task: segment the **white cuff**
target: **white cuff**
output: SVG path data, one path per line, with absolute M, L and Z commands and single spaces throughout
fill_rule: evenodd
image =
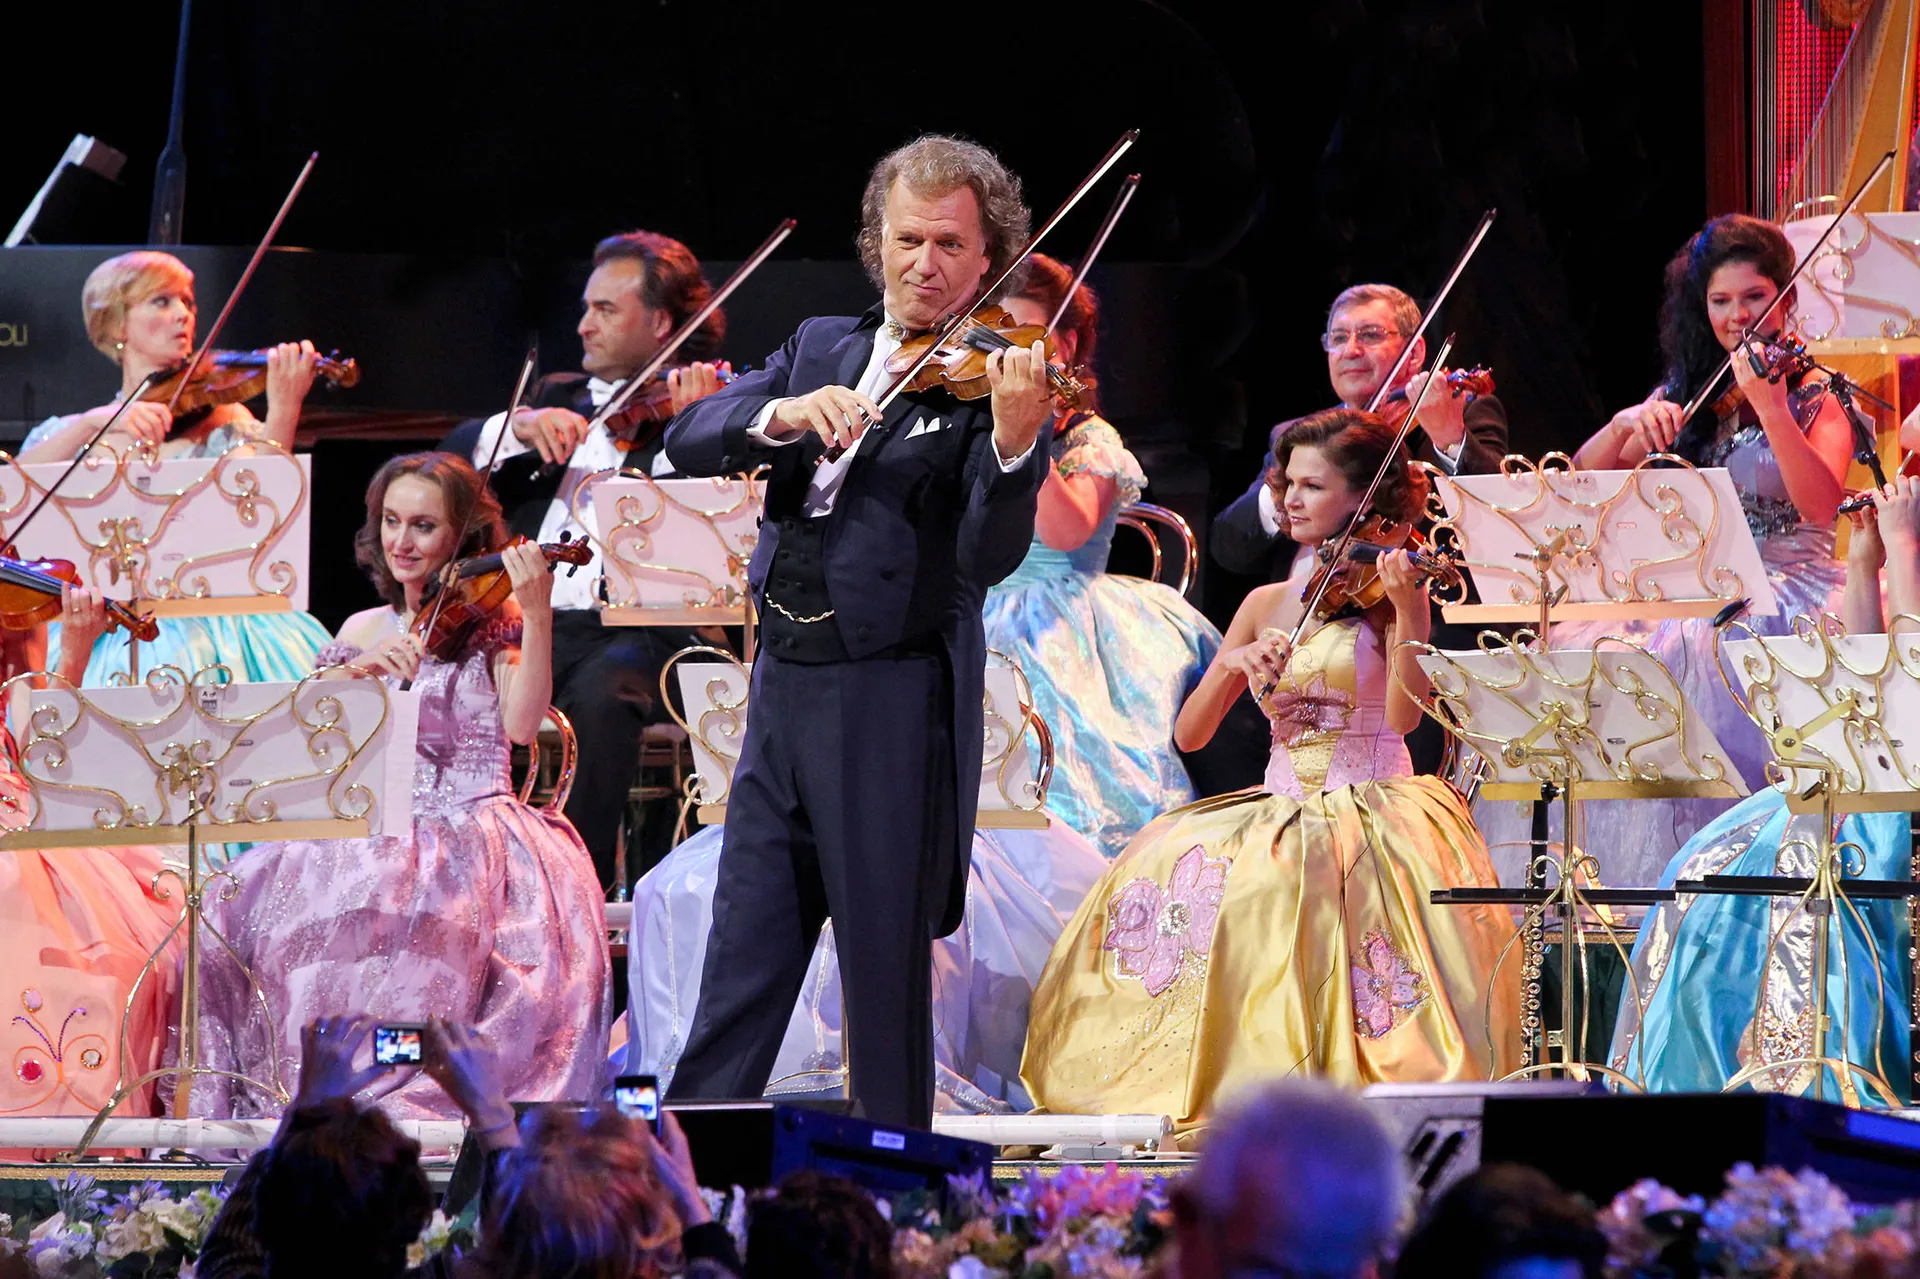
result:
M 1279 536 L 1283 531 L 1271 486 L 1263 481 L 1259 490 L 1256 500 L 1259 522 L 1266 533 L 1271 536 Z
M 1009 473 L 1019 468 L 1031 455 L 1037 444 L 1037 436 L 1036 443 L 1032 444 L 1017 457 L 1009 461 L 1000 457 L 997 442 L 994 442 L 993 447 L 996 458 L 999 462 L 1003 473 Z
M 792 397 L 783 397 L 769 401 L 756 415 L 747 432 L 748 438 L 760 444 L 777 447 L 792 444 L 804 437 L 805 431 L 785 438 L 771 437 L 767 432 L 767 428 L 773 416 L 780 406 Z
M 488 418 L 482 427 L 477 440 L 471 462 L 476 468 L 485 468 L 489 457 L 493 455 L 494 441 L 506 426 L 506 413 L 497 413 Z M 505 439 L 500 442 L 496 464 L 528 451 L 530 446 L 520 440 L 509 429 Z

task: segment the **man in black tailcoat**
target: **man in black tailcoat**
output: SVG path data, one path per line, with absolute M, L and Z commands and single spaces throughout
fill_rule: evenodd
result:
M 884 299 L 861 317 L 812 318 L 760 369 L 681 412 L 669 426 L 665 446 L 683 472 L 713 476 L 768 465 L 766 512 L 750 575 L 764 629 L 753 673 L 747 736 L 731 788 L 698 1013 L 670 1089 L 674 1098 L 758 1096 L 766 1085 L 822 923 L 833 919 L 842 979 L 850 1092 L 858 1113 L 880 1123 L 926 1127 L 932 1111 L 931 943 L 961 922 L 982 754 L 985 645 L 981 611 L 985 589 L 1012 573 L 1026 554 L 1048 457 L 1034 442 L 1053 411 L 1040 345 L 994 354 L 987 364 L 992 396 L 965 403 L 940 390 L 900 395 L 882 414 L 874 402 L 891 380 L 884 361 L 901 343 L 966 305 L 1023 249 L 1029 220 L 1016 179 L 981 146 L 928 135 L 885 157 L 872 172 L 862 204 L 861 256 Z
M 492 483 L 513 532 L 544 543 L 587 534 L 570 509 L 576 490 L 588 474 L 624 466 L 659 476 L 674 474 L 657 432 L 625 451 L 593 417 L 712 294 L 698 261 L 677 239 L 637 230 L 605 239 L 596 247 L 577 329 L 583 344 L 581 371 L 547 375 L 536 384 L 500 447 Z M 684 628 L 602 626 L 594 592 L 601 578 L 596 568 L 558 576 L 554 590 L 554 704 L 570 718 L 579 743 L 576 779 L 565 810 L 592 856 L 603 886 L 613 887 L 616 850 L 637 765 L 640 737 L 645 724 L 669 718 L 659 699 L 659 668 L 674 651 L 704 640 Z M 677 409 L 718 387 L 721 367 L 710 362 L 724 339 L 724 316 L 716 310 L 676 353 L 691 362 L 666 374 Z M 439 446 L 483 468 L 492 454 L 505 414 L 458 426 Z M 629 852 L 629 877 L 645 866 Z

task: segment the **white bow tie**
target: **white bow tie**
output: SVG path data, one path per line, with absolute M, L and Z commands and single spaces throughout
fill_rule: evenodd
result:
M 624 383 L 626 379 L 610 382 L 590 376 L 587 387 L 594 409 L 602 408 L 614 394 Z

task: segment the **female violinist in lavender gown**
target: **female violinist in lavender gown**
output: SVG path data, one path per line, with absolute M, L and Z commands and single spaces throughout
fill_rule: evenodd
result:
M 476 1026 L 505 1061 L 509 1096 L 529 1100 L 590 1099 L 599 1093 L 610 1022 L 609 956 L 602 898 L 593 866 L 574 828 L 563 817 L 518 802 L 509 775 L 509 742 L 532 742 L 547 710 L 551 689 L 551 575 L 538 548 L 520 543 L 501 552 L 513 584 L 512 602 L 451 658 L 429 654 L 408 628 L 428 585 L 452 559 L 500 548 L 506 537 L 499 507 L 472 466 L 452 454 L 420 453 L 391 459 L 368 487 L 368 522 L 356 537 L 356 556 L 390 603 L 352 616 L 319 661 L 395 682 L 410 679 L 420 702 L 412 836 L 259 844 L 235 865 L 238 891 L 216 909 L 223 930 L 263 988 L 272 1023 L 265 1024 L 236 965 L 219 954 L 207 971 L 200 1036 L 210 1059 L 262 1079 L 275 1053 L 285 1078 L 298 1068 L 300 1027 L 319 1017 L 361 1012 L 389 1022 L 421 1022 L 436 1016 Z M 391 1080 L 381 1104 L 397 1115 L 455 1117 L 453 1105 L 424 1075 Z M 259 1103 L 253 1095 L 202 1080 L 194 1113 L 217 1114 Z M 476 512 L 466 544 L 454 546 L 471 510 Z

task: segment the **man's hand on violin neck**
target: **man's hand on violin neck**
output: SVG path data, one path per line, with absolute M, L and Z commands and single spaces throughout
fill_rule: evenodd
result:
M 769 438 L 784 441 L 811 432 L 819 436 L 830 449 L 846 449 L 882 419 L 882 413 L 871 398 L 843 386 L 831 385 L 778 402 L 765 428 Z
M 1042 426 L 1054 416 L 1054 394 L 1048 375 L 1043 342 L 1036 340 L 1030 348 L 1013 347 L 989 354 L 986 365 L 994 420 L 994 444 L 1002 459 L 1009 462 L 1032 447 Z
M 1409 404 L 1416 402 L 1420 405 L 1416 421 L 1437 449 L 1452 450 L 1460 444 L 1466 433 L 1464 418 L 1466 397 L 1446 381 L 1447 369 L 1438 369 L 1428 373 L 1417 373 L 1406 382 L 1405 389 Z M 1430 376 L 1438 379 L 1431 389 L 1422 394 L 1425 384 Z
M 731 377 L 732 372 L 730 362 L 694 362 L 682 368 L 671 370 L 665 375 L 669 391 L 671 411 L 676 414 L 695 402 L 720 390 L 723 376 Z
M 540 409 L 521 408 L 514 415 L 512 428 L 515 438 L 538 452 L 546 464 L 565 464 L 588 434 L 590 423 L 577 412 L 561 407 Z

